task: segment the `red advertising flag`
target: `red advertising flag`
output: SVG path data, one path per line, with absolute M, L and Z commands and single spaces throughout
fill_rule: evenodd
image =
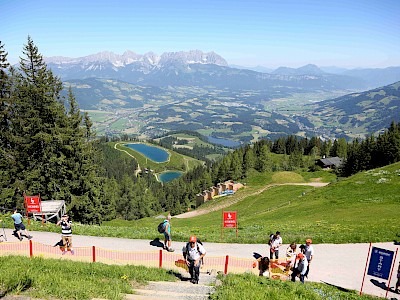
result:
M 40 196 L 25 196 L 25 200 L 27 211 L 28 212 L 37 213 L 41 212 L 41 209 Z
M 235 211 L 225 212 L 224 210 L 223 215 L 223 227 L 226 228 L 236 228 L 237 226 L 237 212 Z

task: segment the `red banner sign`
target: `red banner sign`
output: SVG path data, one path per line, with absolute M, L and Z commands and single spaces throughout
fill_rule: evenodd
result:
M 226 228 L 236 228 L 237 226 L 237 213 L 236 211 L 226 212 L 224 210 L 223 215 L 223 227 Z
M 42 212 L 41 211 L 41 209 L 40 196 L 25 196 L 25 201 L 27 212 L 38 213 Z

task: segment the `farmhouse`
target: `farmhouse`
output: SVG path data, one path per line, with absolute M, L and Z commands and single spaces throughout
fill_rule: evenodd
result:
M 316 161 L 316 164 L 320 166 L 325 169 L 334 169 L 340 167 L 343 161 L 343 159 L 338 157 L 331 157 L 329 158 L 323 158 Z
M 236 182 L 232 181 L 234 180 L 230 180 L 223 183 L 218 183 L 217 186 L 210 187 L 208 190 L 204 190 L 203 192 L 196 195 L 197 196 L 196 201 L 196 206 L 198 206 L 208 201 L 213 199 L 215 196 L 219 196 L 232 194 L 238 190 L 239 189 L 243 187 L 243 184 Z

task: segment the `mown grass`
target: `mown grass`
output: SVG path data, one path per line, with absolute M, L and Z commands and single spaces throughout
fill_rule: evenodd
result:
M 361 296 L 355 291 L 351 290 L 346 292 L 335 287 L 320 283 L 316 283 L 306 282 L 305 284 L 295 283 L 288 281 L 272 280 L 265 277 L 259 277 L 252 274 L 236 275 L 231 274 L 226 276 L 219 276 L 223 284 L 216 287 L 216 292 L 211 295 L 211 299 L 249 299 L 256 300 L 260 299 L 279 300 L 283 299 L 298 300 L 318 300 L 333 299 L 337 300 L 342 299 L 350 300 L 355 299 L 382 299 L 377 297 L 366 295 Z
M 145 285 L 149 280 L 164 281 L 175 281 L 176 277 L 170 272 L 163 269 L 153 268 L 148 268 L 137 266 L 123 266 L 107 265 L 99 263 L 92 263 L 74 262 L 66 260 L 45 259 L 36 257 L 31 258 L 16 256 L 5 256 L 0 258 L 1 271 L 0 274 L 0 291 L 4 294 L 15 294 L 28 295 L 31 297 L 45 299 L 77 299 L 81 300 L 97 298 L 114 299 L 124 299 L 124 294 L 129 294 L 133 293 L 133 288 Z
M 331 174 L 322 171 L 305 175 L 305 173 L 261 174 L 254 171 L 246 182 L 246 188 L 240 190 L 232 196 L 218 198 L 205 204 L 202 209 L 209 209 L 220 203 L 233 203 L 235 199 L 243 199 L 225 208 L 226 211 L 232 210 L 237 211 L 238 217 L 239 235 L 237 239 L 233 229 L 224 229 L 224 239 L 221 241 L 222 209 L 195 217 L 186 219 L 173 218 L 171 222 L 173 241 L 185 241 L 190 234 L 197 234 L 203 241 L 214 242 L 247 243 L 266 243 L 268 234 L 280 230 L 285 243 L 296 242 L 303 243 L 306 238 L 312 238 L 314 243 L 338 243 L 383 242 L 398 240 L 400 236 L 400 230 L 398 226 L 400 206 L 400 162 L 383 168 L 360 173 L 345 179 L 338 180 Z M 152 240 L 157 237 L 163 237 L 155 230 L 161 219 L 152 217 L 134 221 L 115 220 L 106 222 L 101 226 L 74 224 L 74 234 L 131 238 Z M 279 185 L 270 188 L 258 194 L 255 193 L 268 184 L 274 183 L 274 178 L 298 177 L 300 174 L 303 181 L 324 181 L 329 180 L 333 182 L 322 189 L 309 186 Z M 52 224 L 43 226 L 38 222 L 32 224 L 29 229 L 59 232 L 60 228 Z M 6 216 L 8 227 L 12 225 L 11 219 Z

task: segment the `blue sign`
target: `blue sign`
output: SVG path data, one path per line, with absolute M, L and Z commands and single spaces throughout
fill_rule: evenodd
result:
M 376 277 L 377 277 L 388 280 L 390 272 L 392 264 L 394 253 L 393 251 L 388 250 L 375 247 L 372 247 L 372 250 L 369 265 L 367 274 Z

